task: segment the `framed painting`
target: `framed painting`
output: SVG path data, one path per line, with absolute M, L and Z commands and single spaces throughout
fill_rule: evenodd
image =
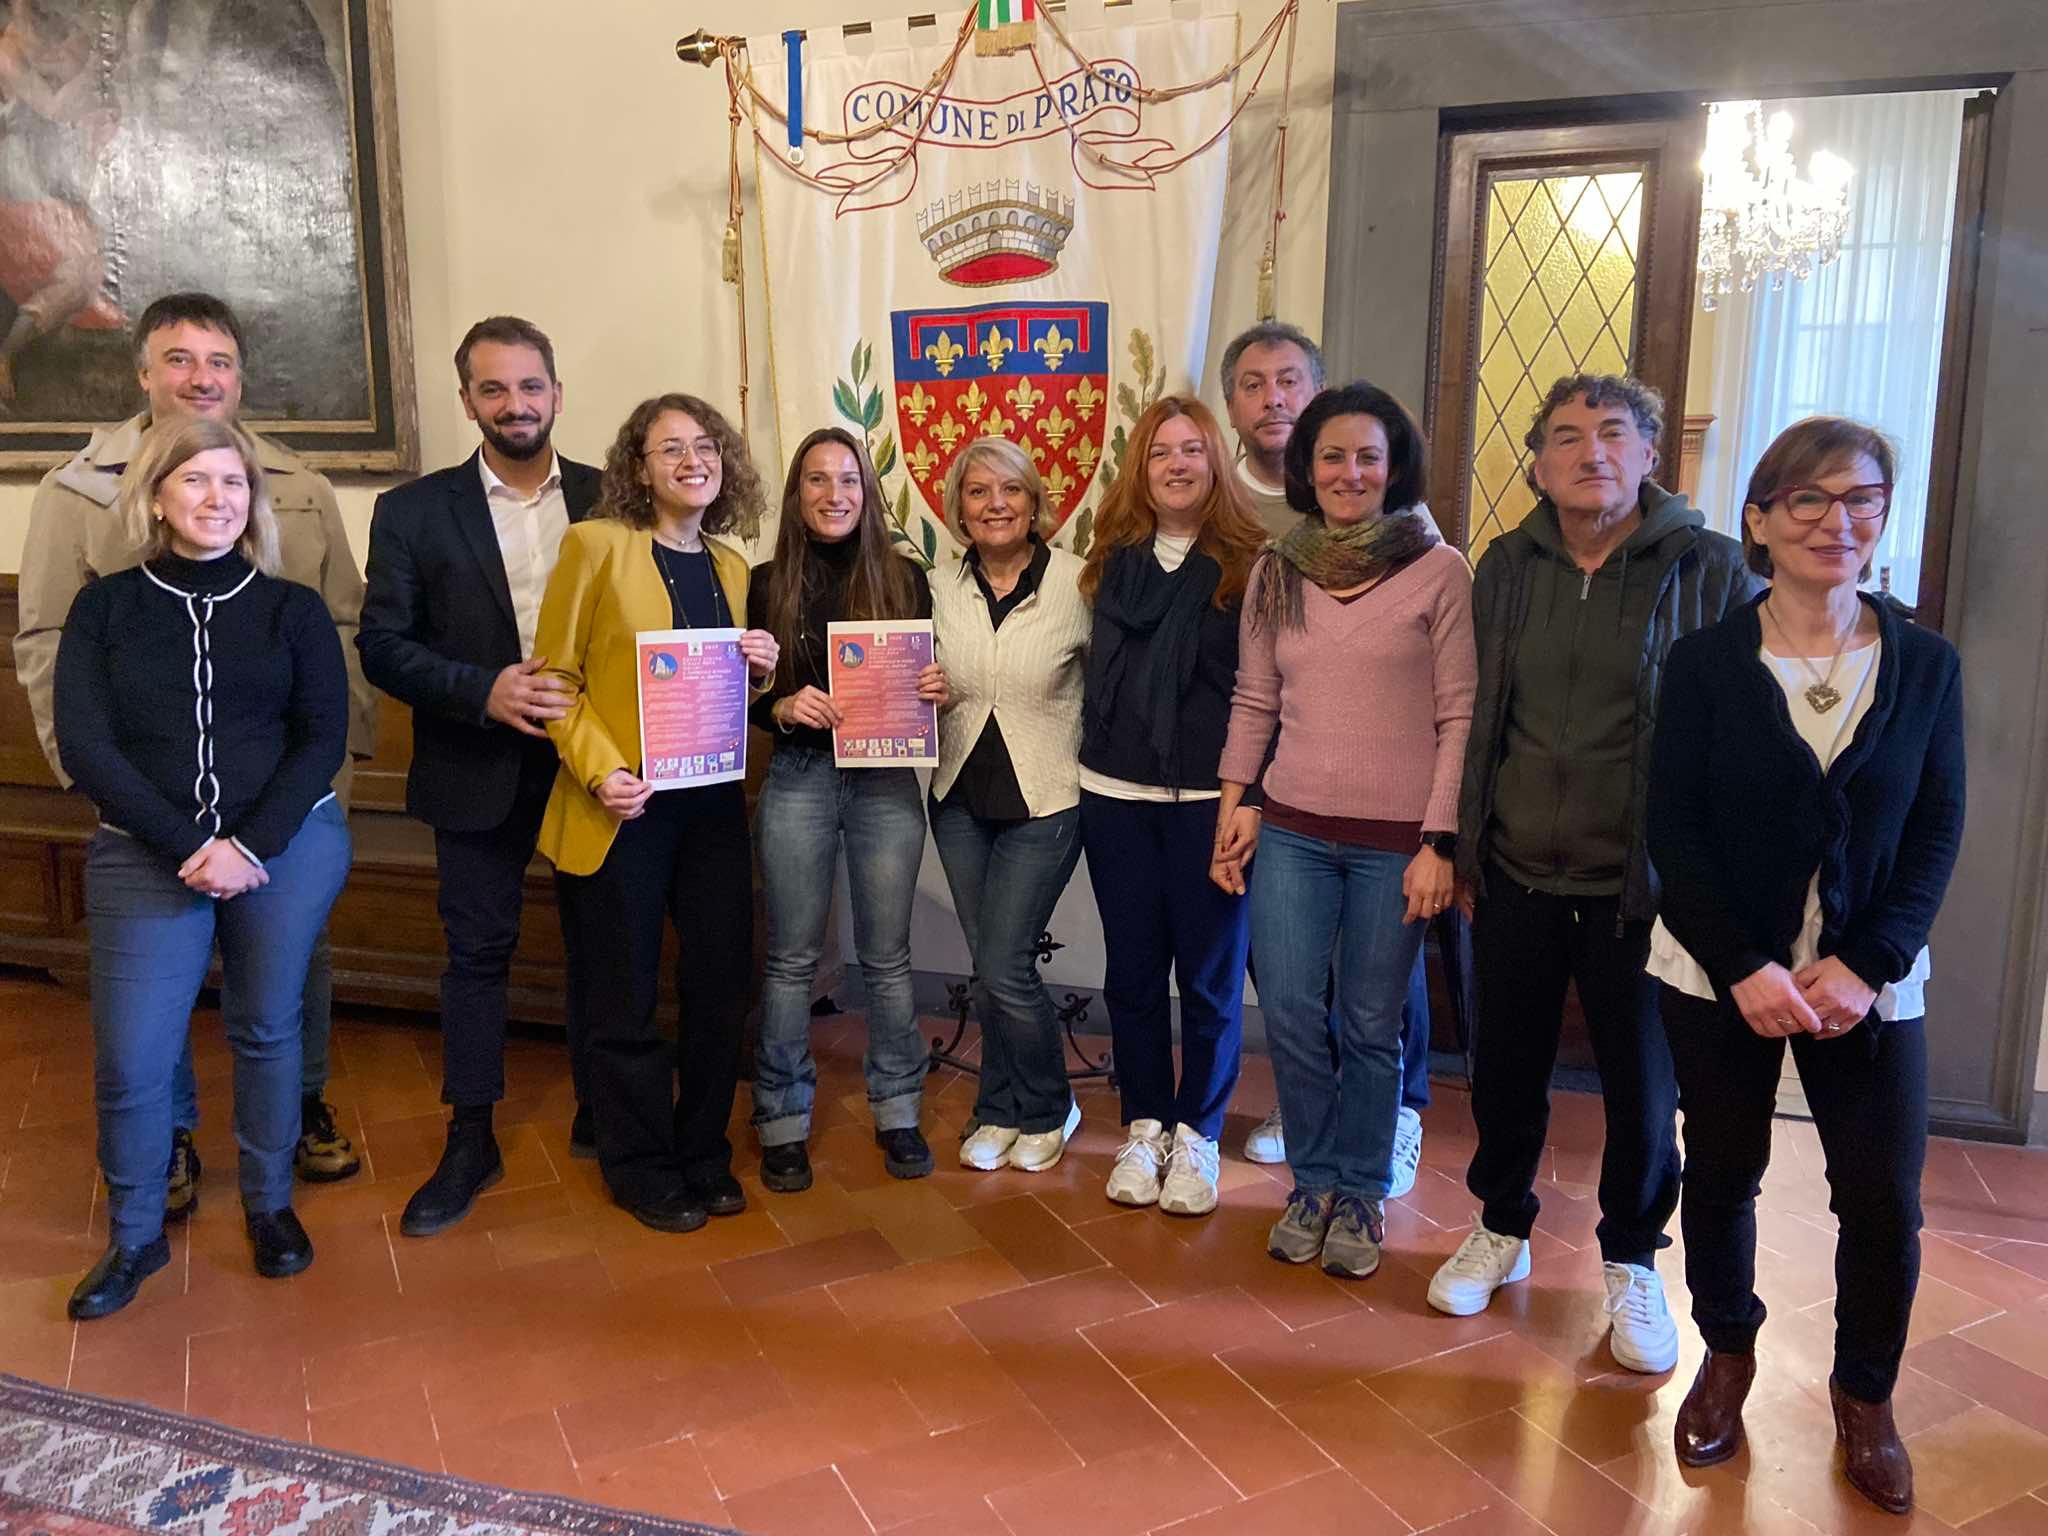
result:
M 323 469 L 408 472 L 418 467 L 418 434 L 400 184 L 390 0 L 0 0 L 0 469 L 43 470 L 78 449 L 94 426 L 130 417 L 141 405 L 129 329 L 150 300 L 194 288 L 220 295 L 238 312 L 247 337 L 243 418 Z

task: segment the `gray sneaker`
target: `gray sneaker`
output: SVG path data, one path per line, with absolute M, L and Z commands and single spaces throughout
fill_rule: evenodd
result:
M 1327 1229 L 1320 1251 L 1322 1266 L 1326 1273 L 1342 1278 L 1361 1279 L 1371 1275 L 1379 1266 L 1385 1233 L 1382 1202 L 1353 1195 L 1339 1195 L 1330 1210 Z
M 1315 1194 L 1296 1188 L 1290 1194 L 1286 1211 L 1270 1231 L 1268 1247 L 1271 1256 L 1289 1263 L 1301 1264 L 1315 1261 L 1323 1251 L 1335 1196 L 1331 1193 Z

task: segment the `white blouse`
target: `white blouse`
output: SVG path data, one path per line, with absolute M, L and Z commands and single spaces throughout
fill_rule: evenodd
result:
M 1804 694 L 1815 676 L 1799 658 L 1781 658 L 1761 649 L 1759 654 L 1784 691 L 1792 723 L 1815 756 L 1824 774 L 1853 737 L 1872 702 L 1881 644 L 1875 643 L 1843 654 L 1834 680 L 1844 697 L 1844 704 L 1825 713 L 1815 710 Z M 1651 932 L 1647 972 L 1687 996 L 1713 1002 L 1717 995 L 1708 976 L 1658 918 Z M 1929 950 L 1923 946 L 1904 978 L 1879 990 L 1874 1007 L 1879 1018 L 1887 1022 L 1924 1016 L 1924 989 L 1931 967 Z M 1802 927 L 1792 946 L 1789 968 L 1795 973 L 1816 960 L 1823 921 L 1816 870 L 1809 882 Z M 1823 670 L 1828 657 L 1809 664 Z

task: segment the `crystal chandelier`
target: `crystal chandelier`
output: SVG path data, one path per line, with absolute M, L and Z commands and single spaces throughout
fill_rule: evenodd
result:
M 1707 146 L 1701 162 L 1704 184 L 1697 266 L 1702 307 L 1710 312 L 1732 291 L 1750 292 L 1760 277 L 1768 276 L 1773 290 L 1782 289 L 1787 275 L 1801 279 L 1839 256 L 1848 221 L 1851 165 L 1823 149 L 1811 155 L 1806 178 L 1798 175 L 1790 148 L 1795 124 L 1787 111 L 1777 111 L 1766 121 L 1760 100 L 1711 103 L 1707 129 Z

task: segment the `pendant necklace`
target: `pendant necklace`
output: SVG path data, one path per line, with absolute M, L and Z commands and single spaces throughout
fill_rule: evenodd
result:
M 1815 680 L 1802 693 L 1811 708 L 1818 714 L 1824 714 L 1841 702 L 1842 695 L 1833 685 L 1833 679 L 1850 638 L 1858 626 L 1853 621 L 1843 634 L 1833 659 L 1824 675 L 1803 654 L 1796 657 L 1800 664 Z M 1790 651 L 1798 650 L 1766 600 L 1762 608 Z
M 684 629 L 698 627 L 690 617 L 664 553 L 670 548 L 658 537 L 653 540 L 657 568 L 670 592 L 672 604 L 676 612 L 682 615 Z M 722 595 L 714 572 L 711 584 L 713 596 L 713 627 L 721 627 L 717 622 L 724 610 Z M 675 551 L 686 555 L 689 551 Z

